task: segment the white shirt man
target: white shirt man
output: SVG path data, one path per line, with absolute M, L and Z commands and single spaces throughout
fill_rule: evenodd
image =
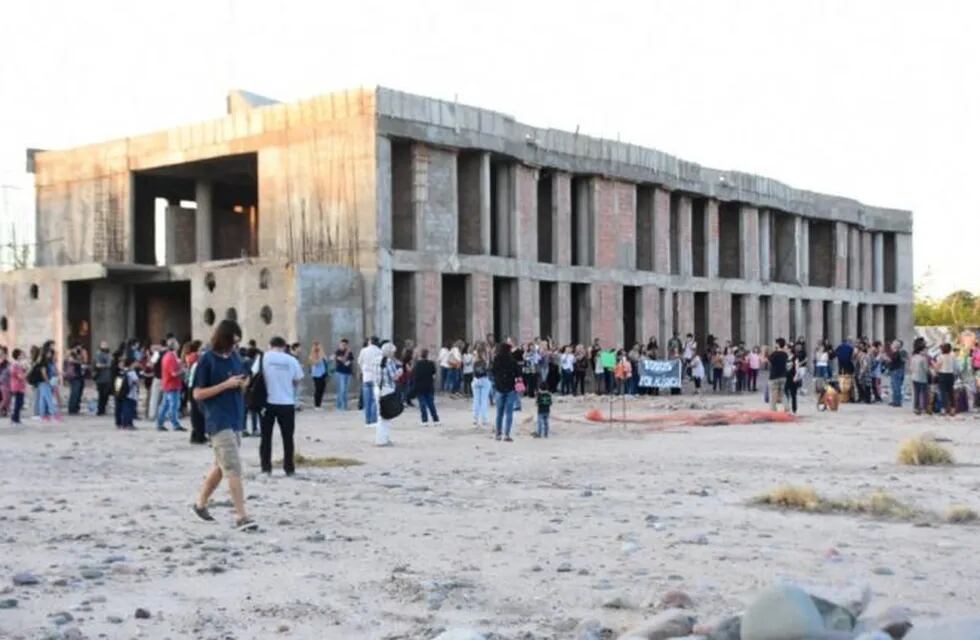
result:
M 360 350 L 358 357 L 358 364 L 362 377 L 362 382 L 366 384 L 375 382 L 375 362 L 381 357 L 381 349 L 372 342 Z
M 262 374 L 265 384 L 267 394 L 266 403 L 261 416 L 260 460 L 263 473 L 271 474 L 271 460 L 273 427 L 278 423 L 283 443 L 283 467 L 287 476 L 294 475 L 294 444 L 296 387 L 304 375 L 298 360 L 287 351 L 287 343 L 282 337 L 274 337 L 270 342 L 270 349 L 256 360 L 252 368 L 253 375 Z

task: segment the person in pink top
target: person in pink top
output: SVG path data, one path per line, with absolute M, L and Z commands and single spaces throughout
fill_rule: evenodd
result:
M 759 347 L 755 346 L 747 356 L 748 370 L 748 378 L 747 385 L 749 390 L 754 392 L 757 391 L 757 380 L 759 371 L 761 367 L 761 357 Z
M 26 375 L 26 370 L 22 361 L 24 353 L 19 349 L 14 349 L 9 367 L 10 372 L 9 377 L 10 390 L 12 398 L 11 423 L 17 425 L 21 424 L 20 414 L 24 404 L 25 393 L 27 388 Z
M 174 431 L 186 431 L 179 421 L 179 414 L 181 403 L 181 393 L 183 385 L 183 368 L 177 354 L 178 342 L 174 339 L 170 339 L 167 344 L 167 352 L 162 356 L 161 369 L 161 391 L 163 395 L 163 401 L 157 415 L 157 431 L 166 431 L 164 424 L 165 420 L 169 417 Z

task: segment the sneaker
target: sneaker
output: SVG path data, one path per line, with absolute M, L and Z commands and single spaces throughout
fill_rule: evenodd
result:
M 504 442 L 513 442 L 513 439 L 509 436 L 508 436 L 503 439 Z
M 493 437 L 495 437 L 495 440 L 500 441 L 501 439 L 501 435 L 499 434 L 497 434 Z
M 215 519 L 210 513 L 207 507 L 198 507 L 196 503 L 192 507 L 193 511 L 201 520 L 209 522 L 213 522 Z
M 166 432 L 167 430 L 167 428 L 163 426 L 159 425 L 156 428 L 157 431 L 162 432 Z
M 178 424 L 177 426 L 173 427 L 173 431 L 180 432 L 185 432 L 186 430 L 183 426 Z
M 251 437 L 252 434 L 246 430 L 242 432 L 242 437 L 244 438 Z
M 244 531 L 246 532 L 258 530 L 258 526 L 256 522 L 247 516 L 236 520 L 235 524 L 235 528 L 239 531 Z
M 532 438 L 540 438 L 541 436 L 540 434 L 536 432 L 532 432 L 531 435 Z

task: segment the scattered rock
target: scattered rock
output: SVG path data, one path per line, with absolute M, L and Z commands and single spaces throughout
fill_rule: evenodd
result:
M 708 640 L 741 640 L 741 616 L 734 616 L 727 618 L 716 624 L 713 627 L 707 636 Z
M 856 637 L 855 640 L 893 640 L 892 636 L 884 632 L 880 631 L 869 632 L 863 633 Z
M 572 640 L 611 640 L 614 635 L 614 630 L 604 626 L 600 621 L 593 619 L 582 620 L 572 631 Z
M 894 575 L 894 571 L 890 568 L 886 567 L 875 567 L 872 571 L 874 574 L 884 576 L 890 576 Z
M 856 621 L 852 613 L 842 606 L 833 603 L 816 596 L 810 596 L 816 606 L 823 620 L 825 628 L 829 630 L 852 631 L 855 627 Z
M 54 624 L 58 626 L 63 626 L 74 620 L 74 618 L 70 612 L 62 611 L 49 616 Z
M 792 585 L 778 585 L 765 590 L 759 594 L 746 611 L 741 622 L 741 640 L 785 640 L 789 638 L 800 638 L 821 637 L 825 629 L 820 613 L 810 596 L 800 588 Z
M 18 600 L 13 598 L 8 598 L 4 599 L 0 599 L 0 609 L 10 609 L 18 607 Z
M 125 620 L 121 617 L 112 615 L 106 616 L 106 621 L 112 624 L 122 624 Z
M 630 554 L 635 552 L 640 549 L 640 545 L 634 541 L 628 540 L 621 544 L 621 552 L 625 554 Z
M 673 609 L 694 609 L 694 604 L 693 600 L 687 593 L 677 590 L 670 590 L 664 594 L 656 604 L 656 608 L 660 610 Z
M 602 608 L 618 610 L 634 608 L 628 599 L 620 595 L 619 596 L 615 596 L 602 603 Z
M 40 578 L 36 575 L 30 572 L 21 572 L 13 575 L 13 584 L 17 586 L 28 586 L 40 584 Z
M 472 629 L 466 628 L 449 628 L 433 638 L 433 640 L 487 640 L 485 635 Z
M 104 577 L 104 572 L 100 570 L 92 568 L 83 568 L 80 572 L 81 577 L 88 580 L 95 580 L 100 579 Z
M 570 562 L 563 562 L 557 567 L 556 571 L 559 573 L 567 573 L 573 571 L 573 568 Z
M 875 618 L 874 627 L 886 633 L 894 640 L 902 640 L 909 632 L 913 626 L 911 619 L 911 611 L 903 607 L 891 607 Z
M 151 613 L 147 609 L 143 608 L 138 608 L 135 610 L 134 617 L 137 619 L 147 619 L 151 618 Z
M 620 636 L 620 640 L 665 640 L 687 636 L 692 632 L 695 620 L 686 610 L 672 609 L 663 612 L 641 625 L 627 631 L 624 635 Z
M 707 535 L 703 534 L 692 535 L 681 540 L 682 543 L 686 544 L 701 545 L 705 545 L 709 544 L 709 540 Z

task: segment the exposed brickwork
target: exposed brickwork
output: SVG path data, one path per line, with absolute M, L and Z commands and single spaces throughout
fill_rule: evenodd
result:
M 623 338 L 622 311 L 622 286 L 616 283 L 595 283 L 590 287 L 591 297 L 591 327 L 593 337 L 597 337 L 606 345 L 621 345 Z
M 475 340 L 481 340 L 493 330 L 493 281 L 491 275 L 483 273 L 473 273 L 469 280 L 469 299 L 467 308 L 469 337 Z
M 557 316 L 556 320 L 557 328 L 557 332 L 555 337 L 559 344 L 567 344 L 571 339 L 571 285 L 566 282 L 557 282 Z
M 678 203 L 678 229 L 674 231 L 679 235 L 677 245 L 679 249 L 679 270 L 681 276 L 692 276 L 693 270 L 692 201 L 689 196 L 681 196 Z M 691 327 L 693 327 L 693 314 Z M 693 313 L 693 302 L 692 304 L 692 315 Z
M 775 295 L 771 299 L 771 329 L 773 339 L 780 337 L 790 339 L 790 317 L 791 311 L 789 298 L 787 296 Z
M 654 272 L 664 274 L 669 274 L 671 270 L 670 239 L 671 228 L 670 221 L 670 193 L 664 189 L 655 188 L 653 198 L 654 202 L 653 209 L 654 228 L 653 233 L 654 259 Z
M 694 293 L 691 291 L 677 291 L 677 310 L 678 326 L 676 328 L 681 336 L 694 332 Z
M 731 294 L 726 291 L 710 291 L 708 297 L 708 320 L 709 332 L 718 339 L 723 341 L 732 335 L 731 320 Z
M 742 206 L 740 211 L 741 219 L 740 229 L 741 235 L 741 241 L 740 245 L 742 265 L 741 264 L 741 279 L 755 281 L 760 279 L 759 228 L 759 213 L 757 208 L 748 206 Z
M 595 265 L 599 267 L 618 267 L 619 239 L 619 224 L 616 204 L 617 188 L 615 182 L 597 177 L 594 181 L 596 209 L 595 221 L 596 231 L 596 258 Z
M 523 342 L 531 340 L 539 335 L 540 326 L 539 321 L 539 281 L 524 278 L 519 280 L 517 284 L 518 300 L 517 304 L 518 326 L 518 339 Z
M 439 346 L 442 334 L 441 327 L 442 306 L 441 295 L 441 274 L 437 272 L 424 271 L 415 273 L 415 291 L 416 337 L 418 345 L 431 348 Z
M 616 217 L 619 226 L 617 235 L 618 245 L 617 255 L 619 267 L 625 269 L 636 269 L 636 243 L 635 239 L 636 229 L 636 185 L 631 183 L 616 182 Z
M 516 206 L 515 216 L 516 228 L 516 257 L 523 260 L 537 261 L 537 170 L 523 165 L 518 165 L 515 172 Z

